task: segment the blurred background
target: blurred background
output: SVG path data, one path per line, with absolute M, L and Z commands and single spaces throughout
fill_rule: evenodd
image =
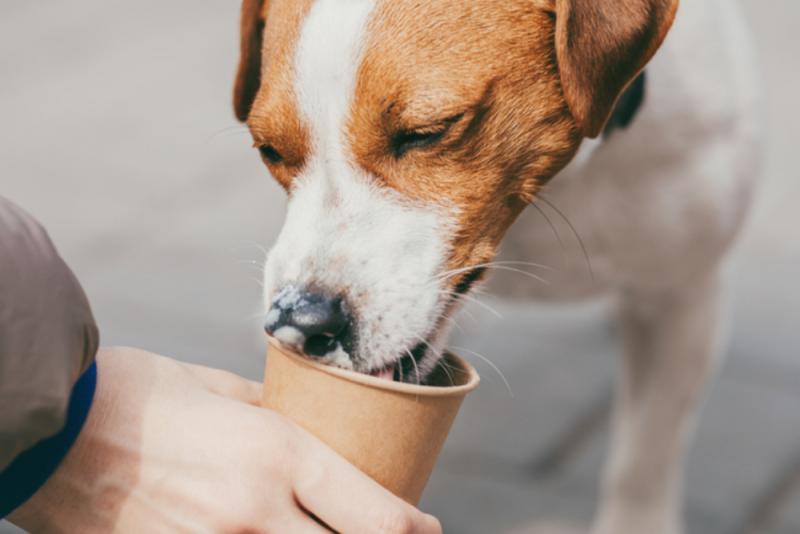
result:
M 71 2 L 3 0 L 0 10 L 0 191 L 41 219 L 90 295 L 105 344 L 132 345 L 189 361 L 225 368 L 258 380 L 263 371 L 259 262 L 281 226 L 285 196 L 266 174 L 246 131 L 233 120 L 230 93 L 237 53 L 238 2 L 80 0 Z M 767 161 L 756 209 L 731 261 L 730 342 L 722 373 L 709 396 L 689 461 L 687 512 L 691 534 L 800 533 L 800 231 L 800 178 L 795 158 L 800 131 L 800 71 L 797 67 L 800 3 L 795 0 L 742 1 L 760 49 L 770 123 Z M 508 380 L 513 397 L 497 372 L 478 357 L 472 358 L 485 380 L 479 392 L 466 402 L 422 506 L 442 519 L 447 532 L 481 534 L 507 531 L 536 519 L 565 519 L 581 524 L 590 521 L 607 437 L 607 415 L 618 347 L 612 318 L 603 303 L 545 308 L 488 300 L 504 320 L 477 306 L 459 320 L 464 329 L 453 342 L 468 359 L 473 351 L 493 360 Z M 0 534 L 15 531 L 0 524 Z

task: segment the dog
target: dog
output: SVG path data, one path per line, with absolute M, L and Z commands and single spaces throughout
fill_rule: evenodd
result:
M 526 207 L 545 201 L 567 217 L 588 259 L 555 269 L 549 284 L 517 284 L 497 278 L 491 289 L 512 298 L 552 300 L 610 294 L 617 296 L 624 347 L 624 370 L 616 400 L 613 441 L 602 494 L 592 531 L 596 534 L 680 534 L 682 461 L 697 407 L 720 350 L 720 267 L 744 221 L 756 182 L 760 150 L 759 90 L 755 58 L 742 17 L 728 0 L 669 0 L 243 0 L 240 57 L 234 92 L 235 113 L 247 125 L 269 173 L 287 190 L 289 201 L 285 223 L 264 268 L 266 331 L 284 345 L 329 364 L 391 380 L 422 382 L 436 369 L 449 334 L 450 319 L 466 296 L 487 278 L 504 237 L 503 258 L 558 266 L 564 249 L 543 219 L 523 214 Z

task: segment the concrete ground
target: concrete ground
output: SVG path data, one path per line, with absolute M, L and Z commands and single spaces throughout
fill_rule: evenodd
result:
M 281 226 L 285 197 L 263 170 L 245 131 L 233 121 L 229 101 L 236 54 L 237 2 L 82 0 L 68 3 L 7 0 L 0 7 L 0 192 L 26 207 L 44 222 L 86 288 L 101 326 L 104 343 L 131 345 L 260 378 L 263 366 L 258 263 Z M 687 513 L 691 534 L 800 533 L 800 283 L 799 213 L 800 177 L 794 162 L 800 122 L 797 20 L 800 6 L 795 0 L 747 1 L 743 2 L 760 45 L 771 122 L 768 159 L 758 206 L 732 260 L 730 344 L 721 377 L 710 394 L 689 460 Z M 603 304 L 546 308 L 490 302 L 506 318 L 502 320 L 478 307 L 459 320 L 465 330 L 453 343 L 468 358 L 472 351 L 489 356 L 507 377 L 513 398 L 498 375 L 477 356 L 474 360 L 485 378 L 481 390 L 466 402 L 422 505 L 441 518 L 448 532 L 481 534 L 507 531 L 535 520 L 566 520 L 585 525 L 591 517 L 607 434 L 606 415 L 618 346 L 612 321 Z M 14 530 L 0 524 L 0 534 Z

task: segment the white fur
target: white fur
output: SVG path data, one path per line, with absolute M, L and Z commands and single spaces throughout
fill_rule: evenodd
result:
M 355 166 L 344 137 L 366 25 L 374 4 L 373 0 L 317 0 L 304 23 L 296 54 L 296 91 L 302 115 L 311 127 L 312 149 L 306 168 L 293 184 L 285 224 L 274 247 L 269 253 L 265 271 L 265 292 L 268 305 L 276 293 L 285 300 L 287 287 L 301 288 L 315 284 L 345 296 L 356 315 L 357 345 L 351 360 L 338 348 L 324 360 L 336 365 L 368 371 L 391 364 L 426 337 L 441 311 L 443 301 L 433 281 L 447 255 L 446 244 L 449 240 L 450 217 L 444 207 L 415 204 L 380 184 Z
M 547 264 L 558 271 L 547 275 L 551 285 L 530 283 L 521 277 L 503 276 L 492 281 L 493 290 L 508 297 L 556 299 L 584 297 L 621 289 L 661 291 L 677 286 L 698 273 L 715 266 L 741 228 L 751 199 L 761 153 L 758 78 L 749 37 L 734 4 L 725 0 L 683 0 L 674 26 L 665 43 L 648 67 L 645 103 L 629 130 L 616 130 L 606 142 L 591 147 L 550 182 L 542 194 L 568 217 L 588 251 L 594 278 L 570 229 L 543 201 L 537 204 L 550 216 L 566 246 L 568 257 L 565 266 L 564 251 L 548 225 L 538 212 L 530 208 L 510 230 L 503 243 L 502 258 Z
M 524 283 L 521 278 L 499 277 L 492 284 L 496 292 L 515 298 L 565 299 L 611 292 L 619 296 L 625 347 L 623 373 L 617 396 L 613 438 L 602 499 L 592 534 L 677 534 L 681 531 L 682 463 L 698 400 L 708 377 L 713 373 L 719 329 L 719 264 L 740 230 L 752 197 L 762 150 L 758 76 L 751 40 L 735 3 L 728 0 L 682 0 L 675 25 L 662 48 L 647 68 L 647 92 L 644 106 L 629 130 L 615 131 L 607 142 L 589 147 L 552 181 L 543 195 L 563 212 L 580 235 L 591 260 L 593 277 L 570 227 L 543 202 L 538 205 L 550 215 L 565 243 L 567 257 L 542 215 L 530 209 L 508 233 L 502 254 L 511 259 L 549 264 L 558 271 L 548 275 L 551 285 Z

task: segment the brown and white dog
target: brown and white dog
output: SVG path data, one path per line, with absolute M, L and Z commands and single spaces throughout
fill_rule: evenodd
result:
M 697 401 L 712 368 L 717 344 L 720 261 L 744 220 L 759 157 L 756 74 L 745 28 L 731 0 L 685 0 L 678 12 L 678 0 L 244 0 L 241 58 L 235 92 L 236 116 L 247 123 L 268 170 L 290 195 L 285 225 L 265 264 L 267 329 L 277 340 L 327 363 L 391 379 L 420 382 L 436 368 L 458 303 L 484 276 L 507 232 L 504 254 L 515 260 L 558 265 L 563 250 L 541 219 L 517 216 L 543 194 L 570 217 L 594 266 L 591 278 L 582 264 L 557 270 L 550 285 L 497 286 L 507 296 L 551 299 L 612 293 L 618 295 L 625 343 L 625 372 L 619 390 L 614 439 L 604 494 L 593 530 L 595 534 L 675 534 L 680 532 L 681 459 Z

